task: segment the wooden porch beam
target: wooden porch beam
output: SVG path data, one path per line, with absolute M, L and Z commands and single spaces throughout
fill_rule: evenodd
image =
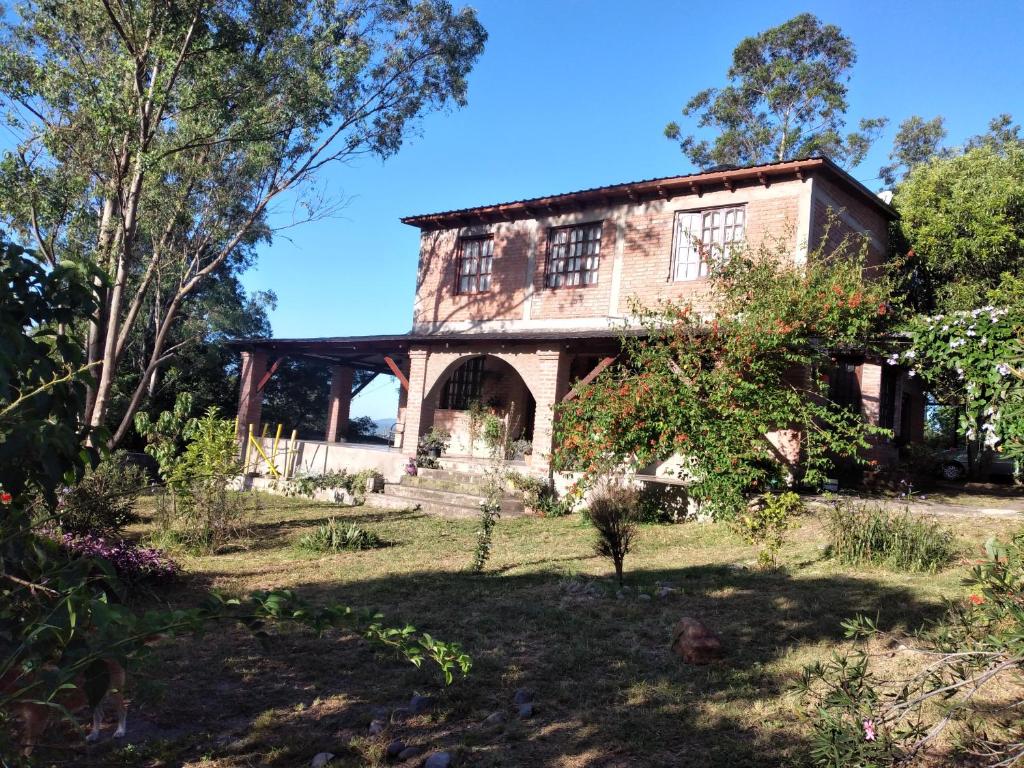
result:
M 257 384 L 256 393 L 262 393 L 264 389 L 285 358 L 283 356 L 276 359 Z
M 409 382 L 401 370 L 390 356 L 385 356 L 384 360 L 391 371 L 399 381 L 404 390 L 409 391 Z
M 561 402 L 565 403 L 574 399 L 579 395 L 582 388 L 590 383 L 616 360 L 618 356 L 606 356 L 595 367 L 595 368 L 582 379 L 563 397 Z
M 352 389 L 351 396 L 353 398 L 366 388 L 379 374 L 378 372 L 374 371 L 372 376 L 371 376 L 361 383 Z

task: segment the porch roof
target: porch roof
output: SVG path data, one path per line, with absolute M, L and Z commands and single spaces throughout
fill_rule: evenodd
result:
M 343 365 L 387 374 L 391 372 L 386 357 L 397 363 L 407 359 L 410 348 L 488 345 L 513 346 L 586 342 L 588 347 L 613 347 L 622 335 L 641 335 L 644 331 L 639 329 L 605 328 L 572 330 L 553 329 L 420 333 L 385 335 L 297 338 L 251 338 L 228 342 L 228 346 L 241 350 L 263 350 L 272 356 L 296 358 L 333 365 Z

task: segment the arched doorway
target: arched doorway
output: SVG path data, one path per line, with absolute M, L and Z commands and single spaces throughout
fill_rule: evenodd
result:
M 451 433 L 451 440 L 447 456 L 489 457 L 498 443 L 505 459 L 521 459 L 533 439 L 536 403 L 528 385 L 511 364 L 495 356 L 483 354 L 464 357 L 452 363 L 438 379 L 423 401 L 424 417 L 421 423 L 421 434 L 433 427 Z

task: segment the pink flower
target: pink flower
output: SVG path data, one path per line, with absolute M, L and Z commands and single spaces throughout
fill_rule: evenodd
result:
M 11 493 L 6 492 L 0 492 L 0 503 L 6 504 L 10 504 L 13 498 Z
M 873 720 L 869 719 L 865 719 L 862 723 L 866 741 L 874 741 L 876 738 L 875 725 Z

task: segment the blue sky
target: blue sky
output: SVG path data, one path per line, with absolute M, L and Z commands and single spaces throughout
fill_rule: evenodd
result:
M 862 117 L 889 116 L 891 124 L 866 161 L 852 173 L 874 190 L 898 122 L 911 114 L 946 116 L 951 144 L 983 130 L 993 115 L 1005 111 L 1024 121 L 1024 68 L 1020 64 L 1024 2 L 818 2 L 698 2 L 575 0 L 489 0 L 473 4 L 489 34 L 486 50 L 470 77 L 469 105 L 463 110 L 429 116 L 397 156 L 384 163 L 372 160 L 331 169 L 322 177 L 327 190 L 350 200 L 340 216 L 286 231 L 262 252 L 258 265 L 244 276 L 248 289 L 274 289 L 280 301 L 271 319 L 276 337 L 403 333 L 410 328 L 419 232 L 398 222 L 404 216 L 692 171 L 676 147 L 661 132 L 690 96 L 702 88 L 722 84 L 733 48 L 740 40 L 807 10 L 841 27 L 857 46 L 858 59 L 849 84 L 850 124 Z M 380 378 L 353 402 L 353 416 L 393 417 L 397 394 L 393 378 Z

